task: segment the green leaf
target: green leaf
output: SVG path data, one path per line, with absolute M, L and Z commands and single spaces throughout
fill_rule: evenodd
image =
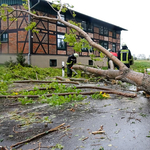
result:
M 56 147 L 60 149 L 63 149 L 65 147 L 60 144 L 56 144 Z
M 4 139 L 0 139 L 0 142 L 3 142 Z
M 0 6 L 5 7 L 9 6 L 7 5 L 9 4 L 3 4 Z
M 6 15 L 5 17 L 4 15 L 2 18 L 3 21 L 6 21 L 7 19 Z
M 150 135 L 146 136 L 146 137 L 150 138 Z

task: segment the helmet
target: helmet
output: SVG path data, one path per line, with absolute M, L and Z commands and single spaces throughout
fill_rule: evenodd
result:
M 74 53 L 74 56 L 76 57 L 80 56 L 76 53 Z
M 122 43 L 122 47 L 126 46 L 127 47 L 126 43 Z

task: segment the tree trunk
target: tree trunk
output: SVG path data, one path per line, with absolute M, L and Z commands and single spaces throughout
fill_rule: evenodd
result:
M 128 68 L 125 68 L 121 70 L 113 70 L 111 69 L 107 70 L 103 70 L 90 67 L 86 67 L 82 65 L 74 65 L 73 68 L 76 69 L 81 70 L 83 71 L 92 73 L 97 75 L 106 77 L 106 78 L 119 80 L 124 81 L 128 83 L 130 83 L 136 86 L 137 86 L 137 91 L 144 91 L 149 94 L 150 94 L 150 76 L 148 74 L 144 74 L 142 73 L 136 72 Z

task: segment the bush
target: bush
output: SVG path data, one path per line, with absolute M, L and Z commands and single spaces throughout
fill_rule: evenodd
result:
M 16 62 L 14 62 L 11 58 L 10 56 L 10 60 L 5 62 L 4 65 L 9 68 L 13 68 L 16 64 Z
M 10 56 L 10 60 L 5 62 L 4 65 L 9 68 L 14 68 L 14 66 L 19 64 L 24 67 L 31 67 L 31 65 L 29 65 L 26 63 L 24 62 L 26 61 L 25 57 L 22 52 L 17 54 L 16 62 L 13 62 L 13 61 Z
M 20 64 L 21 66 L 25 66 L 25 61 L 26 61 L 24 56 L 23 53 L 18 53 L 17 56 L 16 61 L 17 59 L 17 64 Z

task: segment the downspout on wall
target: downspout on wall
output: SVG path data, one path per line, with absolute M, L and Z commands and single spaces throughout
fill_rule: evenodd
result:
M 29 40 L 29 46 L 28 59 L 28 65 L 31 65 L 31 56 L 30 58 L 31 54 L 31 31 L 30 28 L 28 32 Z M 34 5 L 31 7 L 30 6 L 30 2 L 29 4 L 30 10 L 29 11 L 39 4 L 40 2 L 40 0 L 38 0 L 38 2 Z M 31 20 L 31 15 L 29 13 L 28 17 L 28 21 L 30 24 Z

